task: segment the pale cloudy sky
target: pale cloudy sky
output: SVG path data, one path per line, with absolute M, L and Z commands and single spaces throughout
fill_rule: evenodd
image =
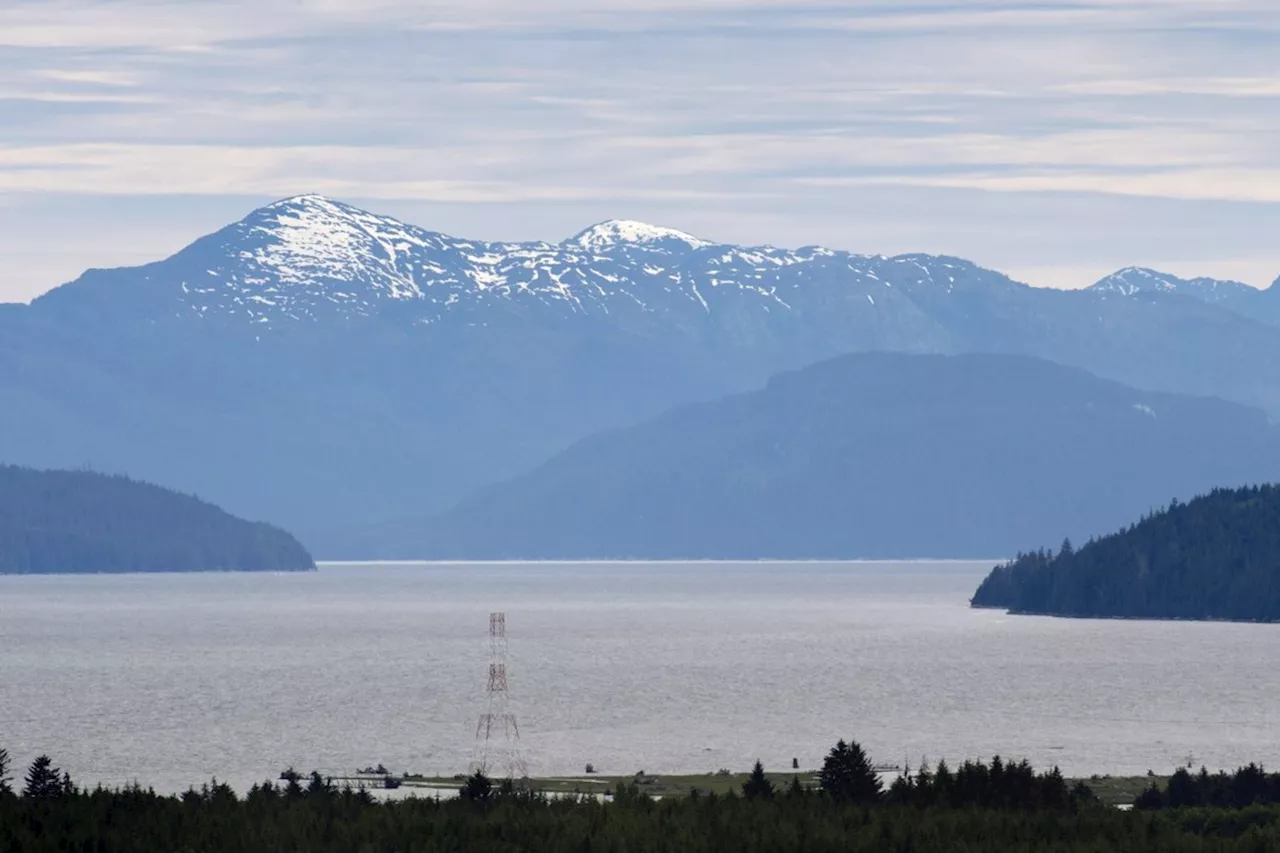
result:
M 673 0 L 0 0 L 0 300 L 25 300 L 92 267 L 157 260 L 270 199 L 319 191 L 436 230 L 477 238 L 557 240 L 604 218 L 638 218 L 733 242 L 825 245 L 872 253 L 923 251 L 957 254 L 1041 285 L 1082 286 L 1121 265 L 1140 264 L 1267 285 L 1280 274 L 1280 3 L 1275 0 L 1060 0 L 1056 2 Z

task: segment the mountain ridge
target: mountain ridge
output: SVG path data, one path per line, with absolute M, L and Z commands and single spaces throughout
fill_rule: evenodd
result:
M 253 258 L 265 267 L 273 267 L 277 278 L 287 281 L 301 273 L 287 264 L 288 257 L 305 257 L 310 249 L 312 260 L 325 253 L 335 265 L 329 272 L 340 271 L 341 263 L 354 260 L 334 251 L 337 246 L 351 247 L 363 239 L 376 244 L 385 260 L 395 260 L 397 240 L 405 245 L 432 248 L 452 246 L 514 252 L 565 252 L 573 254 L 675 241 L 691 249 L 722 248 L 750 254 L 771 253 L 794 257 L 810 255 L 842 256 L 870 261 L 905 260 L 925 258 L 955 261 L 977 267 L 972 262 L 952 256 L 915 252 L 892 255 L 861 253 L 812 244 L 797 248 L 782 248 L 768 244 L 742 245 L 701 238 L 673 228 L 634 220 L 609 219 L 593 224 L 556 243 L 543 240 L 495 241 L 459 237 L 409 224 L 320 194 L 305 193 L 276 200 L 253 210 L 240 220 L 196 240 L 163 259 L 136 267 L 91 268 L 86 272 L 101 273 L 152 267 L 179 258 L 193 249 L 226 236 L 246 237 L 252 231 L 275 237 L 289 249 L 283 258 L 268 251 Z M 1267 289 L 1236 281 L 1203 276 L 1189 279 L 1146 267 L 1128 265 L 1081 289 L 1130 295 L 1139 292 L 1203 289 L 1211 300 L 1280 288 L 1280 277 Z M 324 270 L 301 270 L 305 277 L 324 279 Z M 490 283 L 482 278 L 477 283 L 482 290 Z M 470 258 L 475 262 L 488 261 L 483 255 Z M 248 278 L 249 283 L 262 284 L 267 281 Z M 367 254 L 366 261 L 380 254 L 376 251 Z M 35 302 L 53 290 L 37 296 Z M 392 291 L 397 298 L 406 295 Z
M 1216 395 L 1280 414 L 1280 339 L 1273 326 L 1226 307 L 1167 293 L 1114 294 L 1034 288 L 962 259 L 921 254 L 863 255 L 813 246 L 794 249 L 731 246 L 624 220 L 590 226 L 592 249 L 548 243 L 487 242 L 447 236 L 317 196 L 302 196 L 270 204 L 160 260 L 143 266 L 93 270 L 30 303 L 0 308 L 0 443 L 14 462 L 40 467 L 92 466 L 199 492 L 240 515 L 272 518 L 297 533 L 324 557 L 362 557 L 343 543 L 341 529 L 446 509 L 474 491 L 532 468 L 586 435 L 647 420 L 670 407 L 757 388 L 772 375 L 848 352 L 885 351 L 948 354 L 979 351 L 1039 356 L 1152 391 Z
M 660 226 L 623 220 L 605 220 L 561 242 L 485 242 L 430 231 L 314 194 L 276 201 L 159 261 L 142 267 L 95 270 L 32 301 L 36 310 L 138 271 L 145 287 L 163 270 L 169 289 L 166 305 L 177 303 L 185 314 L 199 318 L 236 317 L 267 330 L 282 323 L 335 315 L 360 316 L 385 311 L 415 325 L 439 323 L 447 313 L 467 315 L 505 298 L 518 307 L 550 309 L 561 316 L 619 311 L 642 314 L 667 313 L 686 320 L 690 312 L 707 313 L 731 296 L 743 295 L 770 309 L 791 310 L 784 293 L 803 283 L 793 268 L 817 264 L 859 282 L 875 307 L 875 286 L 934 286 L 933 270 L 921 261 L 973 271 L 979 267 L 957 258 L 912 254 L 896 256 L 864 255 L 813 246 L 796 249 L 716 243 Z
M 1241 282 L 1203 277 L 1188 279 L 1182 278 L 1150 268 L 1131 266 L 1123 268 L 1091 285 L 1089 289 L 1129 296 L 1139 292 L 1161 292 L 1193 294 L 1198 298 L 1211 302 L 1227 302 L 1245 295 L 1257 293 L 1259 289 Z
M 1148 268 L 1131 266 L 1123 268 L 1089 286 L 1086 290 L 1095 293 L 1125 297 L 1156 293 L 1188 298 L 1224 307 L 1246 317 L 1280 327 L 1280 279 L 1269 288 L 1258 288 L 1239 281 L 1201 277 L 1188 279 Z

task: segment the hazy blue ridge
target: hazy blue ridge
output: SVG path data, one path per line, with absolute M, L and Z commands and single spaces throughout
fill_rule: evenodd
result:
M 365 544 L 405 521 L 444 511 L 483 487 L 518 476 L 592 433 L 641 423 L 672 407 L 759 388 L 772 375 L 849 352 L 1003 352 L 1041 357 L 1147 390 L 1221 397 L 1280 414 L 1280 336 L 1265 315 L 1176 293 L 1038 290 L 958 258 L 918 254 L 890 257 L 815 247 L 734 246 L 642 223 L 604 222 L 560 243 L 504 243 L 451 237 L 314 195 L 270 204 L 160 261 L 133 268 L 96 269 L 26 305 L 0 309 L 0 445 L 8 462 L 42 468 L 81 468 L 121 473 L 200 495 L 240 516 L 269 519 L 298 534 L 320 557 L 366 557 Z M 408 538 L 378 547 L 406 554 L 417 542 Z M 1253 301 L 1276 304 L 1279 289 Z
M 1264 485 L 1214 490 L 1187 503 L 1174 502 L 1115 533 L 1092 540 L 1078 548 L 1066 543 L 1055 553 L 1050 549 L 1026 553 L 992 571 L 971 600 L 975 606 L 1006 608 L 1015 612 L 1080 617 L 1261 621 L 1280 621 L 1280 486 Z
M 588 437 L 528 474 L 492 487 L 435 518 L 383 532 L 367 546 L 393 541 L 407 554 L 439 558 L 816 558 L 1001 557 L 1065 535 L 1084 537 L 1106 531 L 1176 496 L 1189 496 L 1216 486 L 1280 477 L 1280 431 L 1263 412 L 1219 400 L 1143 392 L 1067 367 L 1024 356 L 860 354 L 840 357 L 778 376 L 760 390 L 675 409 L 645 424 Z
M 194 497 L 122 477 L 82 471 L 44 471 L 0 465 L 0 574 L 232 571 L 302 571 L 316 568 L 310 554 L 292 535 L 268 524 L 244 521 Z

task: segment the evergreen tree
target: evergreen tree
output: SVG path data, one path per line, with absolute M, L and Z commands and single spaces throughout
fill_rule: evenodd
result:
M 1186 768 L 1179 768 L 1170 779 L 1165 792 L 1165 804 L 1171 808 L 1194 806 L 1203 804 L 1205 792 L 1200 784 L 1191 775 Z
M 761 762 L 757 760 L 750 775 L 742 787 L 743 795 L 748 799 L 771 799 L 775 791 L 772 783 L 767 779 Z
M 12 793 L 10 770 L 11 760 L 6 749 L 0 748 L 0 796 L 4 796 Z
M 1090 786 L 1081 780 L 1077 780 L 1071 787 L 1069 795 L 1072 803 L 1077 806 L 1088 804 L 1095 804 L 1099 802 L 1098 796 Z
M 862 747 L 856 742 L 845 743 L 842 739 L 828 754 L 819 775 L 820 789 L 836 801 L 868 804 L 878 802 L 881 796 L 881 783 Z
M 62 796 L 65 791 L 63 778 L 60 770 L 52 766 L 51 758 L 46 755 L 41 755 L 34 760 L 25 778 L 24 797 L 39 799 L 47 799 Z
M 914 781 L 909 772 L 904 771 L 893 781 L 888 790 L 886 796 L 887 801 L 894 805 L 908 805 L 916 801 L 917 794 Z
M 287 797 L 294 798 L 301 797 L 304 793 L 301 783 L 301 775 L 291 767 L 282 773 L 280 778 L 286 782 L 284 793 Z
M 460 789 L 459 794 L 462 799 L 476 804 L 487 804 L 494 798 L 493 783 L 478 769 L 472 776 L 468 777 Z
M 1146 789 L 1135 798 L 1133 808 L 1140 811 L 1154 811 L 1163 808 L 1165 804 L 1164 796 L 1156 784 L 1153 781 Z
M 310 775 L 308 784 L 305 791 L 306 795 L 314 795 L 321 796 L 333 793 L 333 788 L 330 782 L 317 771 L 312 771 Z

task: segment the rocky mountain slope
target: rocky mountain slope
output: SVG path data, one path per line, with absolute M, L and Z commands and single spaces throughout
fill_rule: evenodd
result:
M 825 249 L 732 246 L 637 222 L 607 221 L 560 243 L 498 243 L 452 238 L 317 196 L 300 196 L 267 206 L 161 261 L 136 268 L 94 270 L 24 306 L 0 306 L 0 448 L 6 461 L 44 467 L 93 466 L 200 493 L 233 511 L 286 524 L 322 556 L 358 556 L 370 529 L 444 509 L 478 488 L 525 471 L 588 434 L 649 418 L 671 406 L 750 389 L 777 373 L 846 352 L 875 350 L 946 353 L 985 351 L 1038 355 L 1148 389 L 1216 395 L 1280 412 L 1280 337 L 1273 327 L 1230 308 L 1166 293 L 1064 292 L 1031 288 L 960 259 L 925 255 L 886 257 Z

